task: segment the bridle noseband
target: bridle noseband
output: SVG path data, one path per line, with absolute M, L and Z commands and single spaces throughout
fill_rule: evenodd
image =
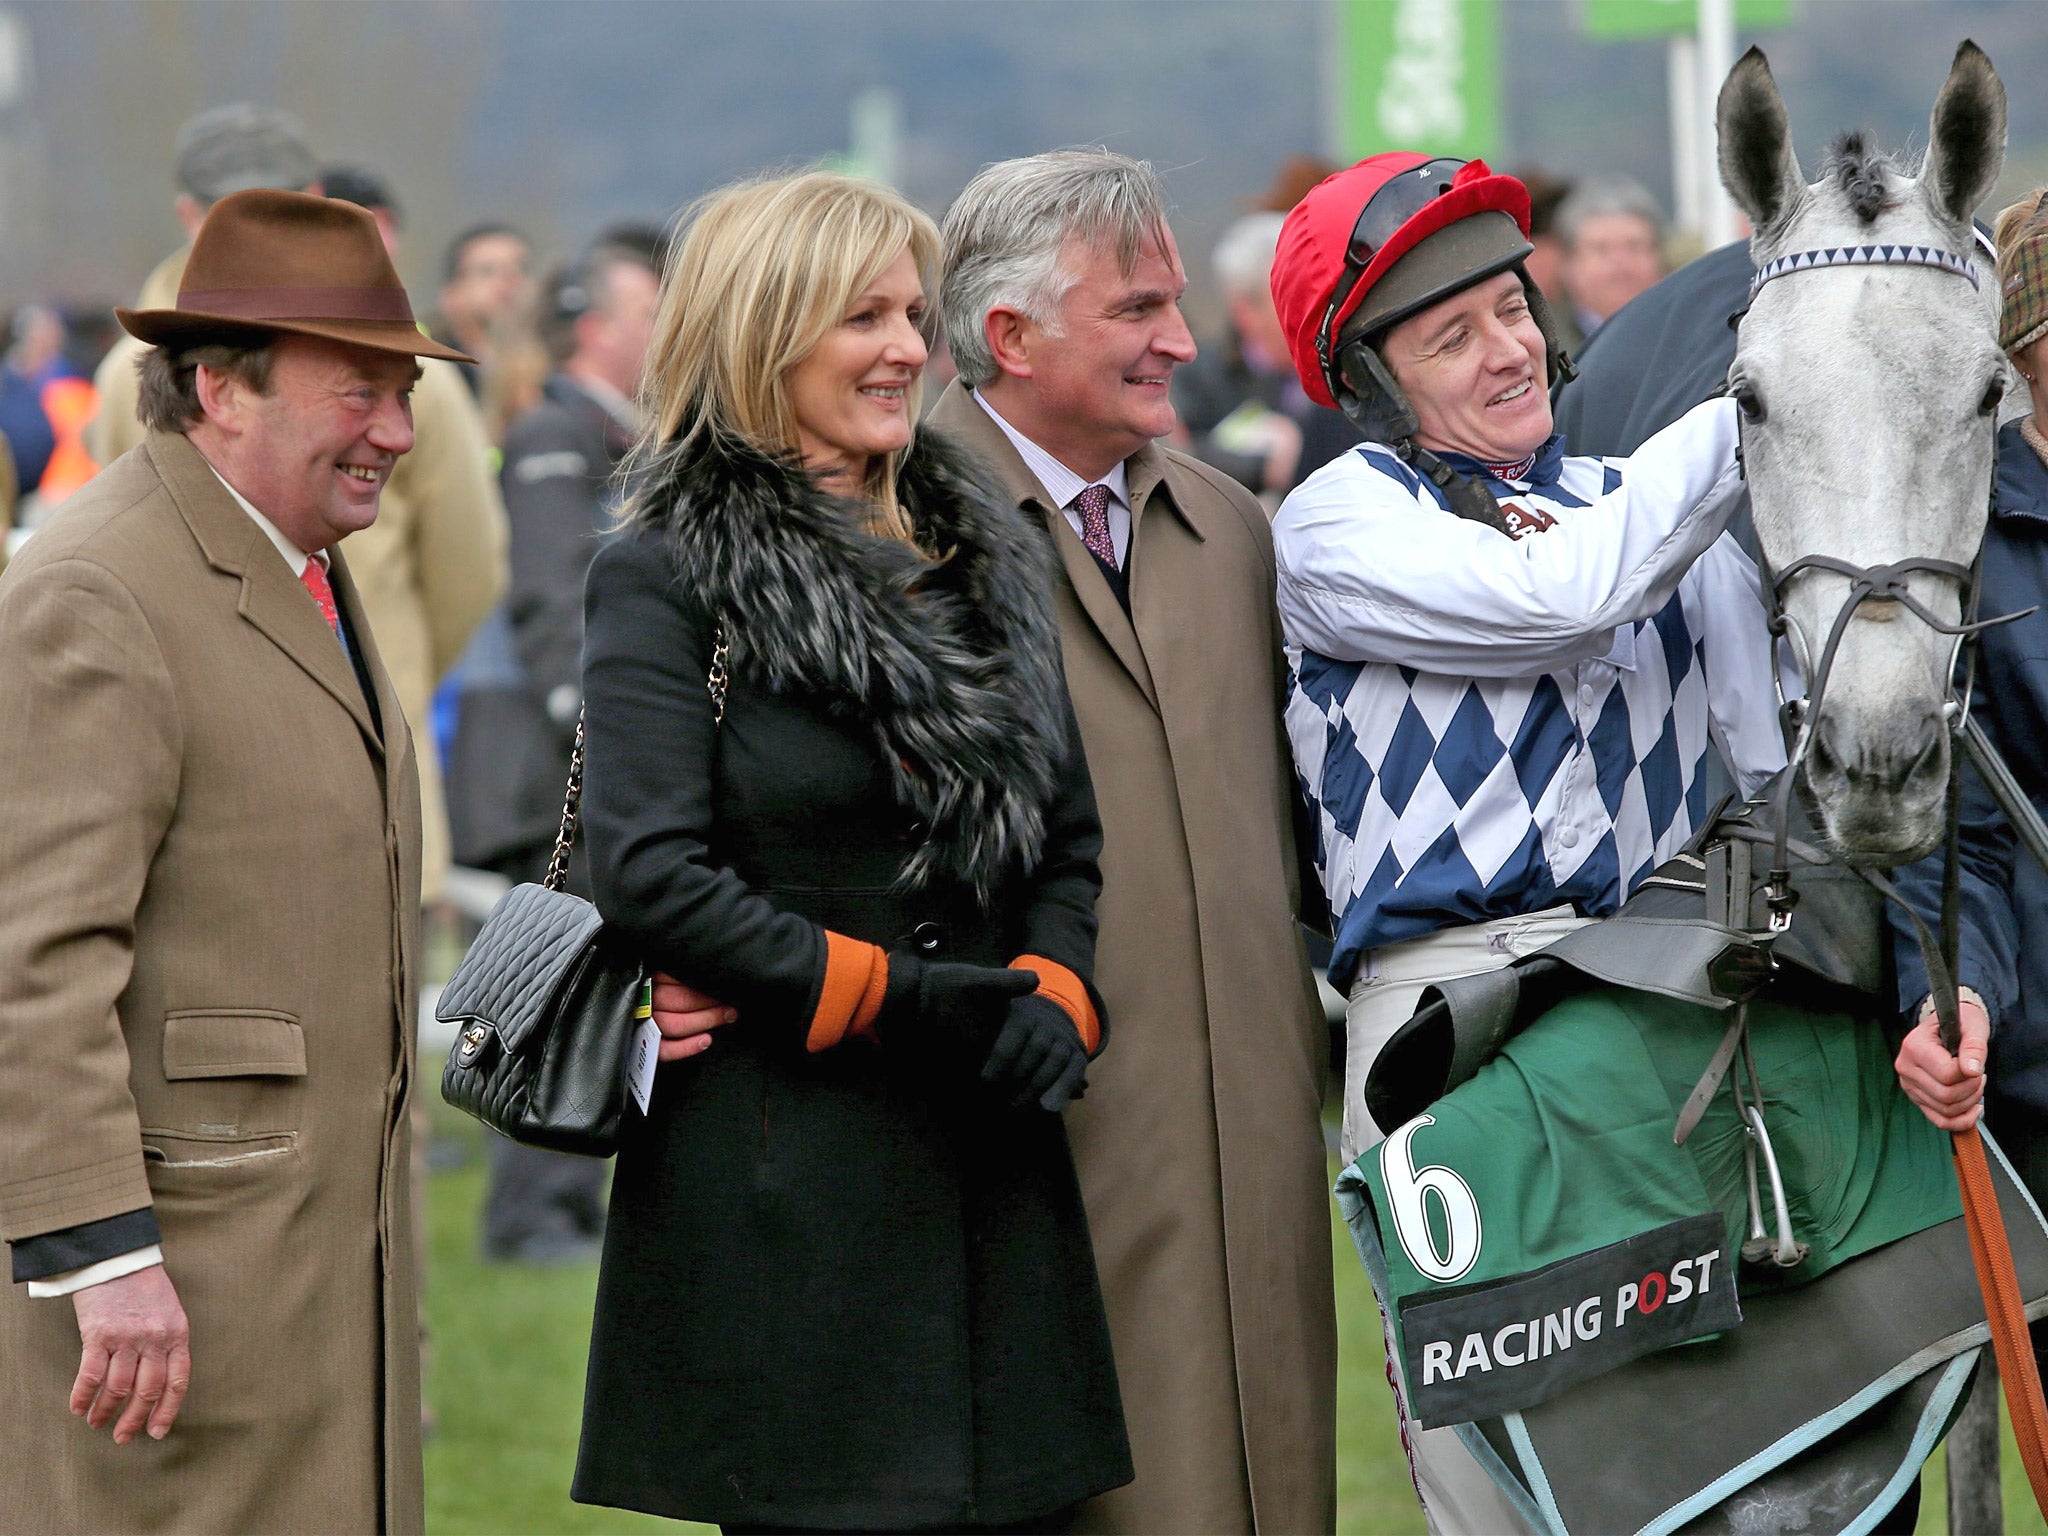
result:
M 1951 650 L 1949 714 L 1952 720 L 1968 709 L 1967 692 L 1959 696 L 1954 685 L 1956 651 L 1966 639 L 1988 628 L 2023 617 L 2022 613 L 1951 623 L 1940 618 L 1913 595 L 1905 578 L 1920 572 L 1953 580 L 1964 597 L 1965 609 L 1973 607 L 1978 567 L 1924 556 L 1866 568 L 1832 556 L 1808 554 L 1773 575 L 1765 568 L 1771 632 L 1792 642 L 1808 686 L 1805 699 L 1783 703 L 1788 724 L 1798 727 L 1791 761 L 1803 761 L 1808 735 L 1846 627 L 1866 601 L 1895 601 L 1936 632 L 1953 637 L 1957 646 Z M 1826 636 L 1817 664 L 1802 630 L 1784 607 L 1784 592 L 1793 578 L 1808 571 L 1824 571 L 1847 578 L 1851 586 Z

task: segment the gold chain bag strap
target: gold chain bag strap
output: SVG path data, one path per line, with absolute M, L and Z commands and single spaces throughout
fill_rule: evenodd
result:
M 441 1081 L 444 1099 L 514 1140 L 556 1150 L 603 1156 L 613 1151 L 627 1100 L 624 1083 L 626 1055 L 646 986 L 641 965 L 606 929 L 594 905 L 564 889 L 580 813 L 585 750 L 584 720 L 579 716 L 560 827 L 543 883 L 517 885 L 497 904 L 440 996 L 435 1016 L 459 1031 Z M 727 625 L 721 612 L 715 628 L 707 683 L 716 723 L 722 725 L 729 679 Z

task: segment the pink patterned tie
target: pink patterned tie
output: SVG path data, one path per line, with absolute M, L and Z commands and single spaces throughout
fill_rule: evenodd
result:
M 335 597 L 325 568 L 319 560 L 309 558 L 300 578 L 301 582 L 315 601 L 345 652 L 347 644 L 342 627 Z
M 1074 499 L 1072 506 L 1080 513 L 1082 538 L 1085 546 L 1099 561 L 1113 569 L 1119 568 L 1107 514 L 1113 494 L 1105 484 L 1092 484 L 1083 489 Z

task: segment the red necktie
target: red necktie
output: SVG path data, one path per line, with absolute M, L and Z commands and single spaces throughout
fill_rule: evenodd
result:
M 300 577 L 301 582 L 317 604 L 330 627 L 346 653 L 347 645 L 336 601 L 326 569 L 318 559 L 309 558 Z
M 1112 569 L 1119 569 L 1109 523 L 1108 514 L 1112 493 L 1106 485 L 1093 483 L 1077 494 L 1072 504 L 1080 515 L 1083 543 L 1097 559 Z

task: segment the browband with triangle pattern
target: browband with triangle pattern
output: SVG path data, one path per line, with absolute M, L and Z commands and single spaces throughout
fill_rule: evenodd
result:
M 1788 273 L 1823 267 L 1858 265 L 1918 265 L 1938 268 L 1966 277 L 1974 287 L 1981 287 L 1979 269 L 1968 258 L 1936 246 L 1887 244 L 1832 247 L 1789 253 L 1769 261 L 1754 274 L 1749 291 L 1751 302 L 1764 284 Z

